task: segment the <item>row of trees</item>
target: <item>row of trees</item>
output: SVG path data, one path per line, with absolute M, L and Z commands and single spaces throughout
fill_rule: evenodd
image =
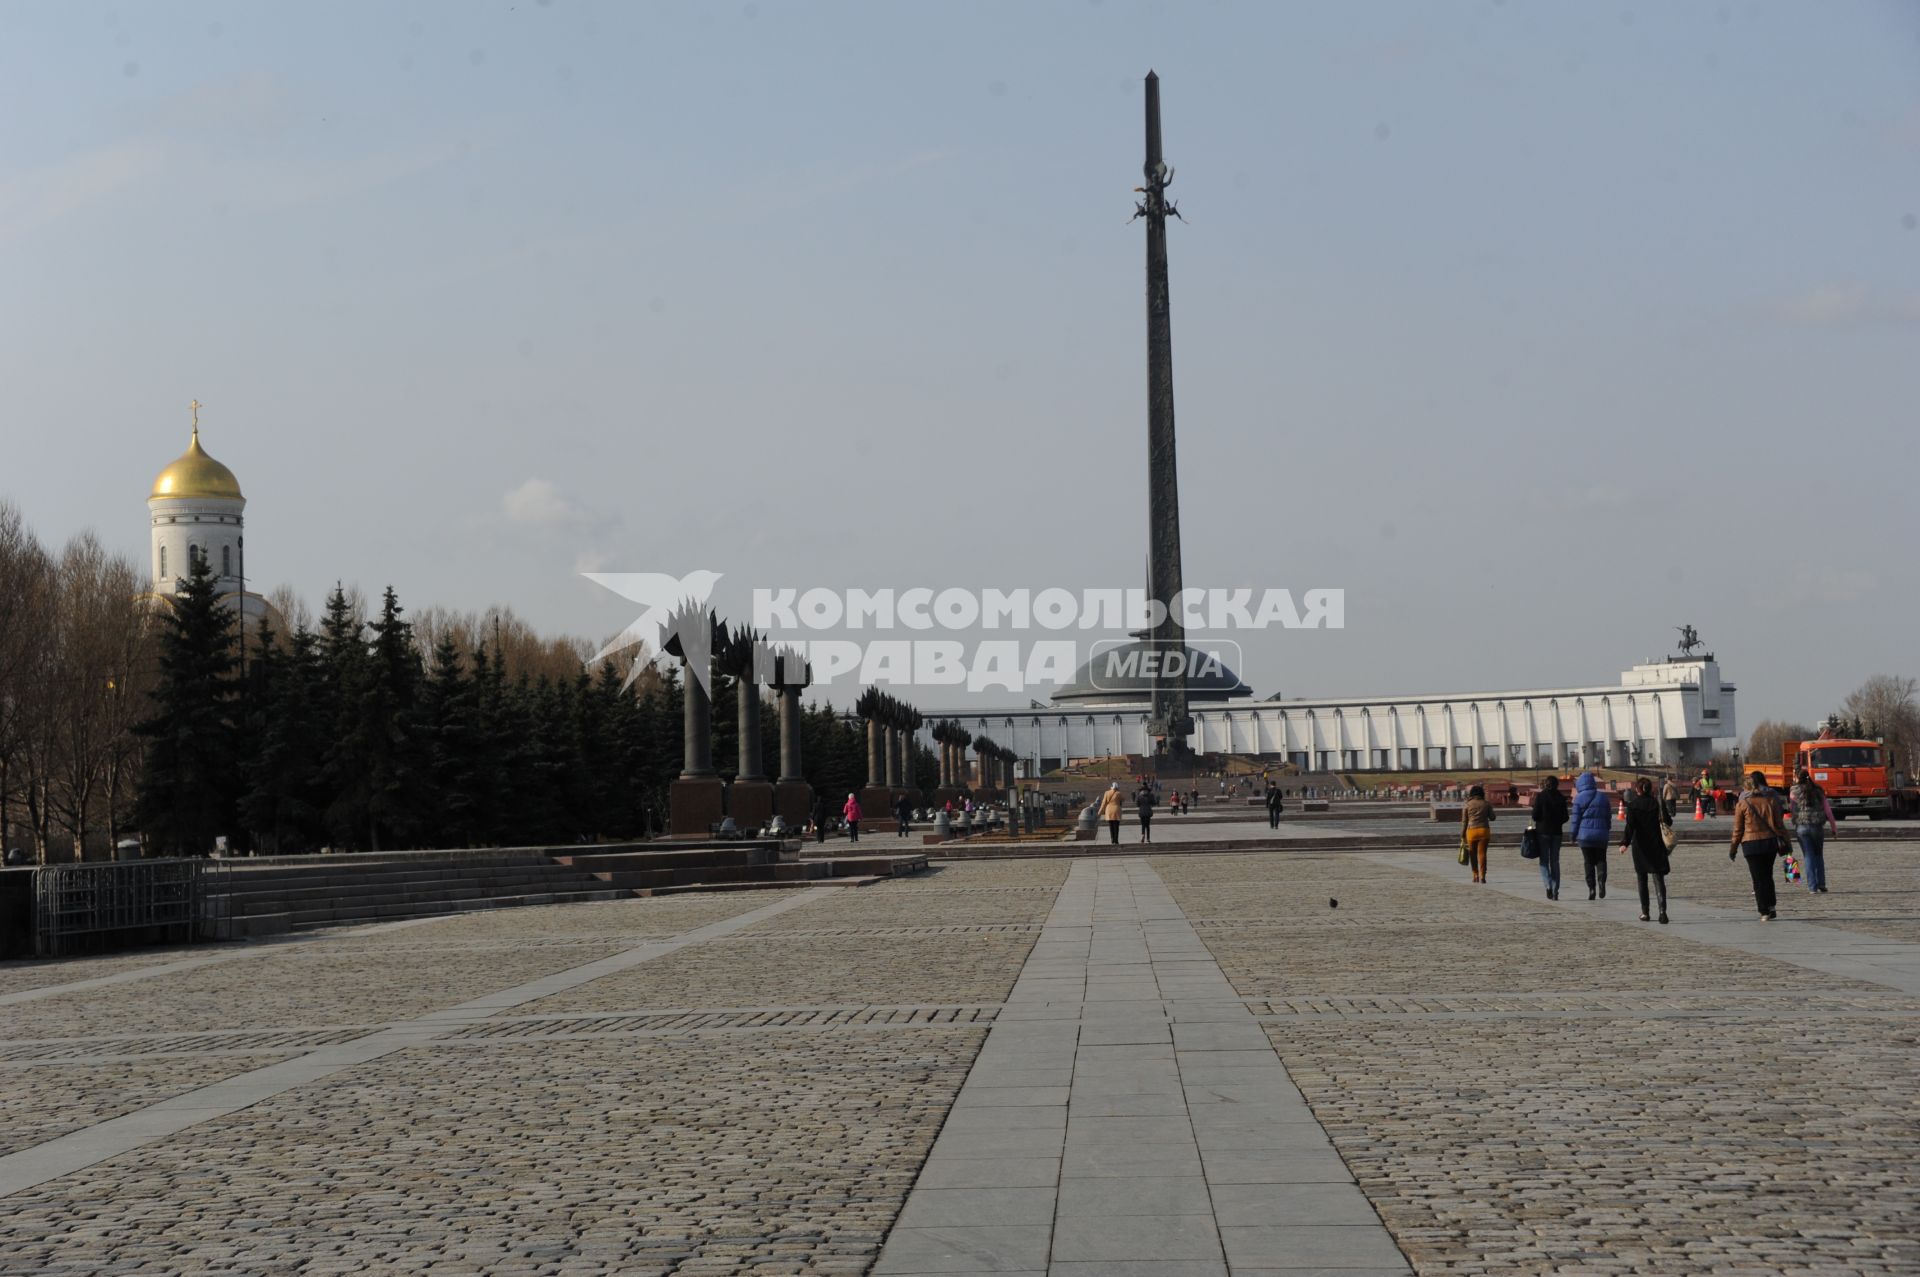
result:
M 0 504 L 0 844 L 44 860 L 104 851 L 138 833 L 148 854 L 203 853 L 218 839 L 263 852 L 546 843 L 641 835 L 664 824 L 668 786 L 681 765 L 681 693 L 678 668 L 585 663 L 597 646 L 576 637 L 543 637 L 507 610 L 478 614 L 429 609 L 410 619 L 391 590 L 370 611 L 353 591 L 336 588 L 317 619 L 286 589 L 269 597 L 286 626 L 248 626 L 243 650 L 238 620 L 215 598 L 212 578 L 197 572 L 173 606 L 156 606 L 139 566 L 82 535 L 55 553 L 39 544 L 13 508 Z M 802 713 L 805 778 L 835 799 L 865 783 L 865 735 L 829 706 L 815 704 Z M 737 769 L 737 684 L 722 673 L 713 683 L 715 763 L 725 775 Z M 777 710 L 762 706 L 766 774 L 777 775 Z M 937 780 L 933 755 L 916 751 L 915 783 L 930 791 Z
M 194 855 L 220 838 L 263 853 L 565 843 L 647 835 L 665 825 L 667 788 L 681 766 L 682 689 L 677 669 L 603 663 L 590 671 L 574 654 L 558 669 L 519 669 L 487 626 L 443 626 L 429 648 L 389 588 L 371 620 L 361 620 L 346 593 L 336 587 L 314 629 L 298 622 L 289 635 L 263 630 L 244 676 L 238 668 L 232 616 L 215 600 L 212 579 L 196 568 L 160 631 L 152 715 L 137 728 L 148 744 L 137 813 L 150 852 Z M 802 716 L 802 748 L 808 781 L 826 791 L 855 787 L 865 777 L 863 734 L 828 706 L 815 706 Z M 737 682 L 717 673 L 713 687 L 715 763 L 724 775 L 738 770 Z M 777 775 L 777 710 L 762 705 L 763 770 Z M 923 751 L 916 770 L 932 788 L 933 759 Z
M 145 579 L 128 559 L 109 555 L 91 534 L 80 535 L 56 553 L 41 545 L 12 506 L 0 501 L 0 844 L 15 848 L 23 838 L 43 856 L 50 843 L 63 835 L 79 843 L 95 830 L 117 839 L 129 813 L 143 753 L 133 727 L 147 714 L 154 632 L 150 610 L 141 597 Z
M 1875 675 L 1846 697 L 1841 706 L 1816 728 L 1792 721 L 1765 720 L 1756 725 L 1748 741 L 1747 759 L 1756 762 L 1778 762 L 1783 743 L 1815 738 L 1823 728 L 1836 736 L 1882 740 L 1889 766 L 1911 777 L 1920 776 L 1920 680 L 1901 676 Z

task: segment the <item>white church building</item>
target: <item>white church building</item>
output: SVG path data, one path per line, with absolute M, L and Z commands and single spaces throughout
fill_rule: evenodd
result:
M 254 622 L 272 614 L 271 605 L 246 589 L 244 522 L 245 499 L 235 473 L 201 448 L 196 401 L 189 448 L 158 474 L 149 497 L 151 593 L 160 600 L 171 600 L 183 589 L 193 562 L 200 560 L 214 577 L 219 601 L 247 622 Z

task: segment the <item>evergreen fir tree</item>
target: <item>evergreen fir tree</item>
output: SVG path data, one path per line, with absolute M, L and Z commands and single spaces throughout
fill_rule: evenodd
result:
M 435 645 L 432 675 L 423 686 L 417 733 L 424 755 L 423 778 L 426 795 L 423 811 L 432 844 L 449 847 L 476 846 L 483 805 L 477 744 L 480 727 L 478 693 L 475 682 L 466 675 L 460 654 L 451 636 L 445 636 Z
M 369 743 L 364 739 L 362 707 L 370 676 L 370 663 L 361 622 L 354 616 L 341 586 L 337 585 L 327 602 L 321 625 L 320 656 L 321 673 L 318 718 L 327 726 L 328 742 L 323 761 L 323 777 L 327 800 L 323 817 L 333 846 L 345 849 L 366 849 L 370 844 L 371 772 Z
M 566 799 L 575 815 L 573 823 L 577 832 L 590 839 L 607 837 L 611 832 L 611 792 L 616 781 L 615 752 L 611 745 L 606 714 L 587 669 L 579 670 L 566 694 L 572 728 L 573 771 L 565 786 Z
M 602 742 L 600 756 L 595 765 L 604 772 L 603 807 L 603 832 L 616 839 L 643 836 L 646 801 L 644 758 L 646 749 L 640 700 L 624 683 L 619 669 L 609 660 L 600 666 L 591 693 L 597 705 Z
M 322 761 L 325 749 L 316 710 L 319 660 L 316 636 L 303 627 L 296 630 L 284 652 L 273 640 L 268 625 L 261 626 L 261 651 L 249 673 L 250 750 L 243 769 L 248 782 L 241 808 L 243 819 L 267 855 L 315 851 L 323 836 Z
M 519 807 L 523 823 L 519 842 L 526 844 L 550 844 L 575 841 L 564 792 L 569 778 L 571 723 L 565 707 L 565 690 L 543 674 L 535 684 L 523 679 L 516 685 L 526 749 L 522 764 L 523 787 Z
M 668 822 L 670 786 L 683 767 L 683 700 L 682 673 L 677 662 L 669 662 L 655 691 L 643 701 L 646 746 L 642 769 L 651 821 L 656 828 L 664 828 Z
M 365 690 L 360 700 L 358 733 L 365 751 L 369 843 L 374 848 L 416 845 L 421 829 L 417 747 L 413 734 L 422 670 L 411 624 L 404 619 L 393 588 L 384 590 L 380 619 L 373 624 Z
M 152 715 L 136 729 L 148 742 L 137 798 L 138 817 L 148 841 L 171 855 L 203 855 L 211 851 L 218 836 L 239 834 L 238 798 L 241 787 L 233 616 L 216 598 L 214 580 L 205 563 L 195 556 L 188 575 L 164 619 L 159 642 L 157 683 L 152 693 Z
M 864 733 L 858 727 L 849 725 L 831 706 L 822 704 L 803 711 L 801 721 L 803 767 L 808 783 L 830 799 L 830 809 L 836 811 L 847 792 L 858 792 L 867 779 Z
M 518 768 L 522 745 L 500 654 L 481 647 L 474 655 L 474 754 L 478 791 L 476 837 L 482 845 L 506 845 L 513 841 L 510 831 L 517 821 L 515 809 L 522 784 Z

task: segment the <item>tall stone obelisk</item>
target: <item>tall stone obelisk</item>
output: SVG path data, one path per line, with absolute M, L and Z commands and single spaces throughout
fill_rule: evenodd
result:
M 1135 215 L 1146 220 L 1149 508 L 1149 595 L 1167 609 L 1163 620 L 1151 630 L 1150 645 L 1156 656 L 1153 666 L 1149 734 L 1171 754 L 1186 754 L 1193 721 L 1188 711 L 1183 622 L 1174 605 L 1182 587 L 1166 225 L 1168 215 L 1179 216 L 1164 194 L 1174 175 L 1162 157 L 1159 80 L 1151 69 L 1145 79 L 1145 181 Z

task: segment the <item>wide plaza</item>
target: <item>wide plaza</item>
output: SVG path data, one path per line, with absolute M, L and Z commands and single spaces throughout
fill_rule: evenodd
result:
M 1762 925 L 1717 830 L 1689 838 L 1676 857 L 1671 926 L 1641 923 L 1624 859 L 1603 902 L 1572 889 L 1551 904 L 1507 837 L 1481 887 L 1441 847 L 1324 849 L 1253 819 L 1166 827 L 1161 847 L 1073 857 L 936 861 L 931 873 L 869 886 L 685 895 L 452 916 L 251 942 L 0 966 L 0 1274 L 1172 1274 L 1907 1274 L 1920 1266 L 1920 842 L 1838 839 L 1829 848 L 1831 895 L 1783 889 L 1780 922 Z M 1182 850 L 1221 836 L 1266 841 L 1255 851 Z M 1382 822 L 1330 820 L 1313 831 L 1380 831 Z

